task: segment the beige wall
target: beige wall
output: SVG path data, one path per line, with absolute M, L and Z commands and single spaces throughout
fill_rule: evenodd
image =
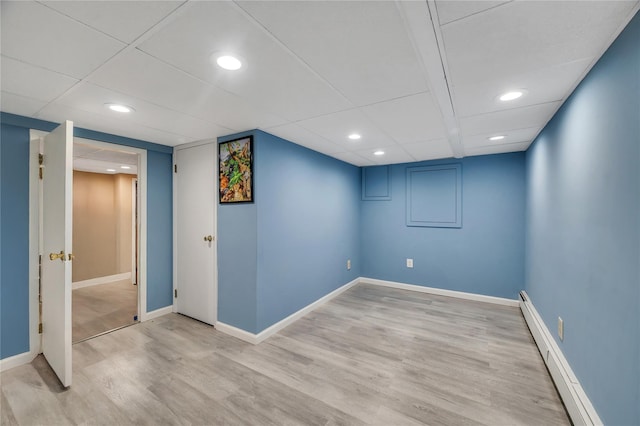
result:
M 73 252 L 75 256 L 73 264 L 73 282 L 122 273 L 131 272 L 132 238 L 132 195 L 131 182 L 136 176 L 121 174 L 112 175 L 74 171 Z

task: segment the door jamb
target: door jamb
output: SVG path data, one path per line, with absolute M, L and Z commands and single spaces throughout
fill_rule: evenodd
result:
M 42 151 L 43 135 L 47 133 L 38 132 L 36 133 L 32 130 L 30 136 L 29 167 L 29 351 L 32 358 L 42 352 L 42 336 L 39 332 L 40 315 L 39 312 L 39 279 L 40 273 L 39 262 L 39 258 L 42 245 L 42 224 L 40 207 L 43 201 L 42 182 L 39 178 L 39 155 Z

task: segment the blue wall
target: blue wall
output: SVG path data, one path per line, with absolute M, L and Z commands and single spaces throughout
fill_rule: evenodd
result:
M 636 425 L 640 424 L 640 220 L 640 14 L 632 21 L 541 133 L 527 154 L 527 237 L 526 290 L 550 330 L 556 330 L 557 316 L 564 318 L 565 341 L 556 340 L 604 423 L 614 425 Z
M 29 304 L 29 145 L 29 129 L 2 124 L 0 131 L 0 192 L 1 203 L 0 214 L 0 240 L 2 256 L 0 256 L 0 359 L 29 351 L 29 318 L 28 314 Z
M 218 206 L 219 320 L 254 333 L 261 331 L 356 278 L 360 275 L 359 219 L 360 169 L 261 131 L 254 131 L 254 186 L 255 203 L 250 204 Z M 247 133 L 221 138 L 220 142 L 247 135 Z M 352 270 L 346 270 L 347 258 L 352 260 Z M 234 241 L 236 234 L 245 245 Z
M 257 207 L 257 202 L 246 204 L 218 204 L 218 247 L 218 319 L 225 323 L 253 333 L 257 332 Z M 245 132 L 227 137 L 219 138 L 218 142 L 222 142 L 250 135 L 254 132 Z M 254 174 L 257 170 L 255 150 L 256 142 L 254 137 Z M 257 192 L 257 185 L 254 178 L 254 197 Z M 259 195 L 255 200 L 261 200 Z
M 525 158 L 524 153 L 506 154 L 395 165 L 391 166 L 391 201 L 362 201 L 362 273 L 365 277 L 513 299 L 524 286 L 524 242 Z M 450 228 L 406 227 L 406 167 L 430 166 L 456 163 L 462 164 L 462 228 Z M 414 259 L 414 265 L 412 269 L 406 267 L 406 258 Z
M 360 235 L 359 222 L 360 210 L 359 201 L 361 190 L 359 168 L 318 153 L 263 132 L 256 132 L 256 195 L 258 199 L 258 303 L 257 330 L 264 329 L 360 276 Z M 347 271 L 347 259 L 351 259 L 352 269 Z
M 173 205 L 172 182 L 173 160 L 170 153 L 147 150 L 147 312 L 173 305 L 173 299 Z
M 51 132 L 58 124 L 5 113 L 1 113 L 1 137 L 0 144 L 2 168 L 1 195 L 0 241 L 3 255 L 0 259 L 1 280 L 0 285 L 0 321 L 2 334 L 0 340 L 0 359 L 29 351 L 29 280 L 28 262 L 29 222 L 29 128 Z M 74 136 L 145 149 L 148 151 L 147 162 L 148 175 L 147 186 L 147 207 L 148 213 L 147 234 L 147 311 L 172 305 L 172 148 L 143 141 L 135 140 L 76 127 Z

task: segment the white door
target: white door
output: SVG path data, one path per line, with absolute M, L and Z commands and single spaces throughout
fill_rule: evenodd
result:
M 217 259 L 215 227 L 216 221 L 216 195 L 217 181 L 216 147 L 213 143 L 175 150 L 176 171 L 175 175 L 176 183 L 176 278 L 176 304 L 177 312 L 209 324 L 214 325 L 217 319 Z
M 43 204 L 42 208 L 43 224 L 42 271 L 41 275 L 42 287 L 42 346 L 43 354 L 63 385 L 67 387 L 71 385 L 72 373 L 71 282 L 72 225 L 73 165 L 73 122 L 66 121 L 44 138 Z

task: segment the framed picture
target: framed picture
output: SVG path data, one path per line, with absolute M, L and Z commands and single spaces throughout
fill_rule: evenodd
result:
M 221 204 L 226 203 L 248 203 L 253 202 L 253 162 L 252 149 L 253 137 L 249 136 L 219 144 L 219 201 Z

